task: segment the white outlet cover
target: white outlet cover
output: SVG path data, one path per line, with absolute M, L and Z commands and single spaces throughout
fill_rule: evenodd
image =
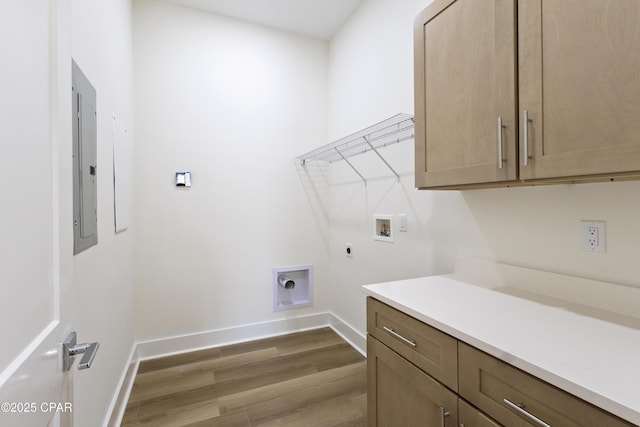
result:
M 407 214 L 401 213 L 399 215 L 399 231 L 402 232 L 407 232 Z
M 352 258 L 353 256 L 353 245 L 350 243 L 345 243 L 344 252 L 346 257 Z
M 581 223 L 580 235 L 581 247 L 584 252 L 606 253 L 606 225 L 605 221 L 582 220 Z

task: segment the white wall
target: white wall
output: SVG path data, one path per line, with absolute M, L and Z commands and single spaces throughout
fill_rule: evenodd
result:
M 72 264 L 76 311 L 75 327 L 79 342 L 99 341 L 101 345 L 91 369 L 75 372 L 74 409 L 75 426 L 99 426 L 109 413 L 111 403 L 132 350 L 133 338 L 133 223 L 127 230 L 116 235 L 114 229 L 113 150 L 112 114 L 127 126 L 130 144 L 134 142 L 133 121 L 132 75 L 131 0 L 104 0 L 88 2 L 81 0 L 71 0 L 71 54 L 97 91 L 97 117 L 98 139 L 97 147 L 98 177 L 98 245 L 72 258 L 69 247 L 65 261 Z M 69 141 L 68 153 L 63 153 L 70 159 L 71 145 Z M 69 192 L 67 199 L 72 200 Z M 69 74 L 69 91 L 71 79 Z
M 359 289 L 361 284 L 452 271 L 455 254 L 466 255 L 608 281 L 640 286 L 634 242 L 640 240 L 640 182 L 567 185 L 540 187 L 458 191 L 416 191 L 413 184 L 413 144 L 410 140 L 381 151 L 401 173 L 402 181 L 398 183 L 375 155 L 368 154 L 352 159 L 363 175 L 373 177 L 366 186 L 343 162 L 332 163 L 330 170 L 330 198 L 332 311 L 363 333 L 365 329 L 364 297 Z M 330 138 L 337 139 L 400 112 L 413 113 L 413 18 L 431 2 L 427 0 L 366 0 L 330 44 Z M 581 219 L 607 220 L 607 254 L 582 253 L 579 246 L 579 223 Z M 372 238 L 372 218 L 375 213 L 394 214 L 407 213 L 410 226 L 407 233 L 397 233 L 395 243 L 374 242 Z M 354 258 L 346 258 L 343 253 L 343 244 L 354 243 Z
M 136 129 L 135 163 L 136 167 L 135 207 L 136 229 L 136 336 L 141 340 L 170 337 L 326 311 L 329 306 L 327 229 L 316 217 L 305 192 L 305 175 L 294 163 L 292 158 L 327 141 L 327 44 L 229 18 L 149 0 L 134 1 L 134 74 Z M 271 267 L 313 263 L 315 270 L 315 298 L 313 307 L 272 313 Z M 174 176 L 177 171 L 192 171 L 193 186 L 188 189 L 175 187 Z
M 464 199 L 489 246 L 493 257 L 502 262 L 605 281 L 640 287 L 640 270 L 638 266 L 636 245 L 640 237 L 640 181 L 603 183 L 470 191 L 462 192 Z M 606 220 L 606 235 L 607 253 L 603 254 L 583 252 L 580 248 L 580 220 Z M 470 255 L 484 255 L 463 247 L 460 252 Z
M 379 150 L 401 177 L 400 182 L 375 154 L 371 153 L 349 159 L 368 181 L 366 185 L 344 162 L 333 162 L 330 169 L 331 278 L 332 288 L 332 311 L 359 331 L 365 333 L 365 299 L 360 289 L 363 284 L 448 272 L 452 270 L 454 254 L 462 246 L 484 248 L 484 242 L 462 197 L 458 192 L 432 192 L 418 191 L 414 188 L 413 139 Z M 413 19 L 425 6 L 425 0 L 409 0 L 397 1 L 369 0 L 364 2 L 330 43 L 330 129 L 332 139 L 337 139 L 399 113 L 413 113 Z M 373 241 L 373 218 L 374 214 L 391 214 L 396 217 L 394 243 Z M 396 230 L 399 213 L 407 214 L 409 231 L 400 233 Z M 353 243 L 354 258 L 344 256 L 344 243 Z

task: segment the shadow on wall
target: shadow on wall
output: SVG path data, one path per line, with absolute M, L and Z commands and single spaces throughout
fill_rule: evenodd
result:
M 490 259 L 495 257 L 469 209 L 468 204 L 459 191 L 437 191 L 417 190 L 414 185 L 413 160 L 413 144 L 406 143 L 384 148 L 384 155 L 399 173 L 400 179 L 396 179 L 376 156 L 371 152 L 349 159 L 366 179 L 366 183 L 355 174 L 350 165 L 340 162 L 307 161 L 304 166 L 297 162 L 297 169 L 308 201 L 326 244 L 335 251 L 347 242 L 355 245 L 357 254 L 350 263 L 343 265 L 342 252 L 337 253 L 333 259 L 336 271 L 346 269 L 358 275 L 363 282 L 391 280 L 427 275 L 453 272 L 456 254 Z M 374 214 L 397 216 L 402 213 L 408 216 L 408 232 L 396 232 L 393 244 L 376 242 L 373 238 Z
M 294 160 L 300 181 L 302 185 L 304 193 L 308 202 L 326 249 L 328 250 L 329 246 L 329 217 L 329 180 L 328 176 L 329 170 L 329 162 L 306 162 L 304 166 L 300 161 Z
M 419 190 L 429 193 L 431 199 L 430 236 L 433 240 L 435 249 L 432 255 L 434 268 L 434 274 L 443 274 L 453 272 L 456 255 L 472 256 L 490 260 L 494 259 L 494 255 L 466 200 L 463 196 L 465 192 L 455 191 L 437 191 Z
M 548 263 L 544 261 L 548 254 L 558 251 L 566 258 L 572 251 L 570 247 L 565 245 L 569 242 L 572 231 L 570 220 L 572 207 L 567 187 L 561 186 L 553 189 L 538 187 L 508 188 L 463 191 L 462 194 L 469 207 L 471 213 L 488 245 L 494 254 L 497 261 L 532 267 L 542 267 Z

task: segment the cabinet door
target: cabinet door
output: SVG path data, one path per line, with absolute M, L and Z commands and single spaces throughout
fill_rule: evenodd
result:
M 457 426 L 457 396 L 439 383 L 371 336 L 367 338 L 368 387 L 368 424 L 372 427 L 377 426 L 381 427 L 446 426 L 450 427 Z
M 520 146 L 520 178 L 531 179 L 626 173 L 640 171 L 640 34 L 640 2 L 629 0 L 518 0 L 519 74 L 519 104 L 521 125 Z M 524 166 L 524 111 L 528 112 L 528 165 Z
M 458 411 L 460 427 L 502 427 L 484 414 L 467 403 L 463 399 L 458 399 Z
M 414 31 L 415 61 L 415 138 L 416 186 L 422 188 L 501 182 L 517 179 L 517 106 L 515 96 L 516 85 L 515 34 L 516 17 L 514 0 L 436 0 L 416 18 Z M 499 117 L 503 127 L 498 129 Z

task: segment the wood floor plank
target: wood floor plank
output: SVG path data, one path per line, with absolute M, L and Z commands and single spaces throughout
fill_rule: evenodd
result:
M 150 360 L 142 361 L 138 369 L 138 374 L 144 373 L 150 371 L 197 362 L 203 360 L 210 360 L 221 356 L 221 348 L 212 348 L 214 349 L 209 349 L 186 353 Z
M 142 426 L 149 427 L 178 427 L 206 420 L 210 420 L 220 416 L 219 408 L 216 401 L 208 401 L 191 404 L 187 404 L 179 408 L 167 409 L 164 411 L 145 416 L 139 416 L 134 419 L 128 421 L 127 424 L 122 423 L 122 427 L 138 427 Z
M 138 416 L 145 417 L 157 413 L 162 413 L 168 409 L 175 410 L 191 402 L 198 403 L 217 399 L 223 396 L 248 390 L 265 385 L 289 379 L 308 374 L 310 368 L 307 366 L 301 366 L 282 372 L 275 372 L 253 378 L 228 381 L 213 384 L 203 387 L 195 388 L 183 392 L 168 394 L 158 398 L 141 401 L 138 410 Z
M 349 397 L 341 396 L 304 407 L 298 409 L 286 415 L 266 420 L 262 422 L 257 421 L 251 426 L 262 427 L 271 427 L 275 426 L 286 427 L 290 427 L 311 426 L 315 427 L 332 426 L 344 426 L 349 425 L 360 426 L 365 424 L 366 408 L 366 394 L 358 393 L 358 396 L 365 396 L 365 399 L 355 397 L 351 400 Z
M 357 362 L 363 360 L 362 356 L 347 343 L 343 342 L 328 347 L 312 349 L 307 351 L 288 354 L 277 358 L 272 358 L 251 363 L 223 368 L 215 370 L 216 381 L 219 382 L 236 378 L 261 375 L 289 369 L 296 366 L 306 365 L 310 365 L 314 367 L 316 371 L 321 371 Z
M 318 329 L 278 336 L 222 347 L 220 350 L 224 355 L 232 355 L 267 347 L 276 347 L 284 354 L 295 352 L 296 348 L 309 349 L 321 346 L 344 342 L 334 331 L 329 328 Z
M 185 425 L 184 427 L 252 427 L 247 414 L 245 410 L 233 413 L 223 414 L 217 417 L 211 418 L 198 422 L 190 424 Z
M 234 394 L 220 397 L 218 401 L 221 413 L 237 411 L 242 408 L 246 408 L 252 423 L 258 423 L 271 418 L 284 416 L 298 409 L 323 400 L 330 399 L 336 395 L 340 395 L 357 391 L 366 392 L 366 361 L 292 379 L 275 384 L 271 384 Z
M 133 403 L 129 402 L 126 406 L 122 421 L 121 422 L 121 426 L 127 426 L 137 420 L 137 416 L 139 407 L 139 403 Z
M 155 398 L 178 392 L 187 391 L 196 388 L 205 387 L 215 382 L 213 371 L 194 371 L 168 377 L 160 378 L 150 382 L 140 383 L 136 381 L 134 384 L 134 388 L 129 401 L 133 403 Z
M 212 372 L 229 367 L 236 367 L 280 357 L 278 350 L 274 347 L 253 351 L 232 356 L 223 356 L 208 360 L 203 360 L 182 365 L 169 367 L 151 371 L 136 375 L 135 384 L 142 384 L 153 383 L 166 378 L 176 377 L 193 372 Z
M 278 343 L 277 347 L 281 354 L 284 355 L 312 350 L 336 344 L 343 344 L 346 342 L 332 330 L 329 328 L 323 328 L 321 329 L 299 333 L 292 337 L 291 335 L 283 336 L 281 342 Z
M 123 427 L 144 426 L 235 427 L 276 426 L 324 426 L 341 427 L 366 425 L 366 359 L 329 328 L 315 330 L 264 339 L 143 362 L 136 378 L 122 423 Z

